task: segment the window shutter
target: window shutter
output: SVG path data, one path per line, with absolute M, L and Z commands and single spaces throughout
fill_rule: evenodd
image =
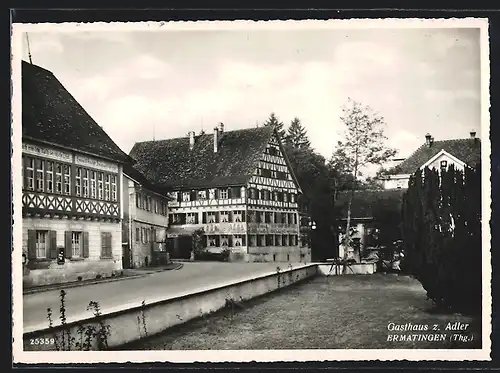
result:
M 190 194 L 190 199 L 191 201 L 195 201 L 197 196 L 197 192 L 195 191 L 191 191 Z
M 246 246 L 246 235 L 243 235 L 242 238 L 242 246 Z
M 82 235 L 82 255 L 84 258 L 88 258 L 89 256 L 89 232 L 83 232 Z
M 214 189 L 214 195 L 215 199 L 218 199 L 219 197 L 219 191 L 218 189 Z
M 34 230 L 28 230 L 28 251 L 27 256 L 28 254 L 28 259 L 35 259 L 36 257 L 36 231 Z
M 107 238 L 106 253 L 107 257 L 112 258 L 112 233 L 110 232 L 107 233 Z
M 228 214 L 228 222 L 233 222 L 233 211 L 229 211 Z
M 207 223 L 207 214 L 208 213 L 204 212 L 202 214 L 202 220 L 203 218 L 202 222 L 203 224 Z
M 242 222 L 245 222 L 246 220 L 246 216 L 245 211 L 241 211 L 241 218 Z
M 65 231 L 65 254 L 66 258 L 71 258 L 72 256 L 72 232 L 70 231 Z
M 233 247 L 233 237 L 234 236 L 230 235 L 228 237 L 228 247 Z
M 232 196 L 232 189 L 234 189 L 230 187 L 228 188 L 227 189 L 227 195 L 228 199 L 234 198 Z
M 57 257 L 57 240 L 56 231 L 50 231 L 48 232 L 49 250 L 49 258 L 52 259 L 56 259 Z
M 139 208 L 140 206 L 139 207 L 139 202 L 140 194 L 138 193 L 137 192 L 135 196 L 136 202 L 136 207 Z

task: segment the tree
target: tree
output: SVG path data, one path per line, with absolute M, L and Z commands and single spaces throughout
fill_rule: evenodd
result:
M 295 117 L 291 122 L 288 128 L 287 133 L 286 140 L 289 145 L 296 148 L 310 148 L 310 142 L 308 138 L 306 130 L 301 123 L 299 118 Z
M 263 124 L 265 126 L 271 126 L 275 127 L 278 133 L 281 140 L 284 141 L 286 137 L 286 133 L 284 129 L 284 124 L 277 117 L 274 112 L 272 112 L 269 117 Z
M 303 194 L 300 201 L 301 206 L 307 206 L 307 212 L 310 216 L 312 220 L 316 222 L 316 229 L 311 237 L 311 244 L 313 260 L 323 260 L 331 256 L 331 244 L 334 239 L 333 231 L 334 219 L 332 193 L 331 185 L 332 187 L 331 175 L 326 164 L 325 158 L 310 148 L 297 148 L 287 144 L 284 148 L 295 175 L 302 189 Z
M 482 266 L 481 223 L 481 165 L 479 164 L 474 168 L 466 167 L 464 171 L 455 169 L 453 165 L 441 171 L 427 168 L 418 171 L 410 177 L 409 185 L 404 195 L 402 212 L 403 220 L 403 236 L 405 263 L 408 269 L 422 285 L 428 296 L 438 307 L 458 312 L 480 313 L 481 307 Z
M 358 179 L 361 170 L 368 165 L 373 164 L 380 165 L 384 163 L 395 155 L 397 151 L 385 145 L 386 138 L 384 131 L 385 120 L 369 106 L 360 103 L 349 98 L 347 104 L 342 109 L 342 115 L 340 119 L 346 127 L 343 141 L 339 141 L 329 164 L 341 174 L 352 174 L 352 180 L 350 187 L 350 196 L 348 201 L 347 222 L 346 232 L 350 232 L 351 208 L 354 191 L 358 184 Z M 351 242 L 351 238 L 349 234 L 344 236 L 346 246 L 350 246 Z

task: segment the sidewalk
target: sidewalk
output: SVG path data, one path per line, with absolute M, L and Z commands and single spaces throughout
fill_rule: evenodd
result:
M 150 274 L 170 270 L 177 270 L 183 268 L 183 263 L 171 263 L 167 265 L 155 267 L 148 267 L 132 269 L 123 269 L 123 274 L 121 275 L 99 279 L 95 279 L 73 282 L 29 287 L 23 289 L 23 295 L 56 290 L 85 286 L 132 279 L 149 275 Z

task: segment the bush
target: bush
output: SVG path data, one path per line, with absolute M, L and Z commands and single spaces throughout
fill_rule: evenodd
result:
M 420 170 L 410 177 L 409 187 L 404 196 L 402 212 L 403 216 L 403 235 L 405 258 L 405 269 L 417 278 L 427 292 L 427 296 L 439 307 L 458 312 L 477 313 L 481 310 L 481 195 L 481 178 L 480 165 L 473 169 L 467 169 L 463 172 L 451 166 L 440 174 L 435 170 L 425 169 L 423 175 Z

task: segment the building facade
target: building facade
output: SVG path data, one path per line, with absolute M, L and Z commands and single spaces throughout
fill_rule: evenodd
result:
M 425 137 L 425 143 L 421 146 L 409 157 L 400 161 L 403 161 L 391 169 L 388 174 L 381 178 L 385 189 L 406 189 L 411 175 L 419 169 L 430 168 L 434 168 L 438 170 L 445 169 L 452 165 L 457 169 L 463 170 L 466 166 L 474 166 L 481 161 L 481 144 L 480 139 L 476 137 L 476 132 L 471 131 L 469 138 L 437 141 L 428 133 Z
M 168 259 L 166 244 L 166 231 L 168 227 L 168 202 L 170 198 L 164 193 L 153 186 L 136 170 L 130 165 L 126 165 L 124 169 L 123 178 L 124 191 L 123 196 L 123 208 L 124 212 L 122 224 L 123 230 L 122 242 L 123 252 L 123 268 L 136 268 L 167 264 Z
M 189 238 L 195 231 L 202 231 L 202 245 L 211 252 L 229 251 L 230 260 L 254 262 L 299 262 L 310 261 L 310 250 L 305 240 L 301 240 L 298 200 L 301 190 L 287 159 L 275 128 L 265 127 L 224 132 L 222 125 L 215 128 L 213 134 L 202 134 L 197 136 L 192 132 L 184 138 L 141 143 L 136 143 L 130 154 L 137 162 L 137 167 L 152 178 L 152 182 L 171 189 L 172 200 L 169 204 L 169 229 L 167 233 L 174 253 L 188 257 L 193 244 Z M 165 159 L 151 160 L 150 152 L 165 154 Z
M 22 61 L 22 178 L 23 250 L 24 268 L 23 284 L 33 286 L 112 276 L 122 269 L 121 250 L 121 221 L 123 212 L 120 200 L 122 188 L 123 163 L 131 161 L 73 98 L 50 71 Z

